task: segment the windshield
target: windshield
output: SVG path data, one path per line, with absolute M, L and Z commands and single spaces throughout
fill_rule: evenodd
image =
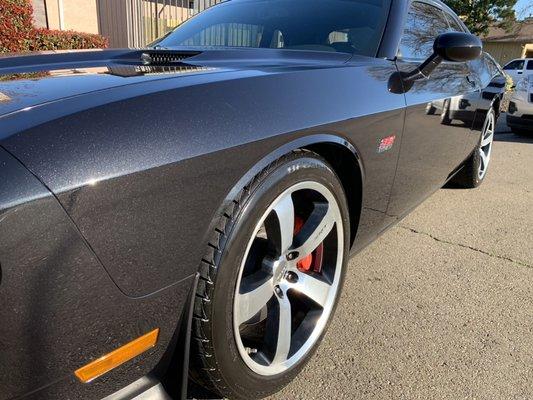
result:
M 232 0 L 212 7 L 189 20 L 161 39 L 151 45 L 165 47 L 186 46 L 203 47 L 239 47 L 340 52 L 370 56 L 375 56 L 379 45 L 388 14 L 390 0 Z

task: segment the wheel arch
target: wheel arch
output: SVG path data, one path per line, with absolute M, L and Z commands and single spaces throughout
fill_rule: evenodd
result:
M 303 147 L 320 155 L 330 164 L 340 180 L 346 195 L 349 209 L 350 227 L 350 245 L 352 246 L 354 242 L 359 222 L 362 205 L 362 192 L 363 190 L 362 171 L 358 154 L 349 148 L 337 143 L 329 142 L 323 142 L 314 144 Z
M 362 208 L 364 173 L 363 163 L 359 152 L 354 145 L 342 137 L 331 134 L 312 134 L 288 142 L 266 155 L 243 175 L 228 193 L 220 208 L 222 211 L 251 179 L 271 163 L 294 150 L 301 149 L 312 151 L 323 157 L 332 167 L 340 180 L 347 197 L 350 215 L 350 246 L 354 244 Z M 215 227 L 216 218 L 208 232 L 212 232 Z

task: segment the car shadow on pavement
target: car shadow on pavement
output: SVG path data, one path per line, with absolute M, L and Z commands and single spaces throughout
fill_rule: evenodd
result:
M 528 143 L 533 143 L 533 131 L 529 134 L 519 135 L 513 133 L 506 123 L 506 114 L 502 113 L 498 119 L 496 126 L 496 133 L 495 131 L 494 141 L 505 142 L 510 142 L 521 143 L 519 142 Z
M 505 133 L 497 133 L 494 137 L 494 141 L 501 142 L 505 142 L 526 143 L 533 144 L 533 131 L 531 134 L 527 135 L 528 134 L 521 135 L 515 134 L 511 132 L 507 132 Z

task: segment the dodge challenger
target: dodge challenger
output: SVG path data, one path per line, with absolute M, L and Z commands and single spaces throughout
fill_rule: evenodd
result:
M 213 396 L 241 399 L 262 398 L 280 390 L 299 374 L 318 346 L 334 314 L 348 266 L 348 260 L 445 184 L 474 189 L 486 178 L 501 99 L 501 71 L 483 54 L 481 43 L 448 7 L 436 0 L 228 0 L 199 14 L 145 48 L 10 55 L 0 57 L 0 399 L 127 399 L 152 393 L 184 399 L 192 384 Z M 447 114 L 452 106 L 462 113 L 456 121 Z

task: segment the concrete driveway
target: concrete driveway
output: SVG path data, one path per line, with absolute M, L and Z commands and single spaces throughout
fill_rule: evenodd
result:
M 533 399 L 533 140 L 512 135 L 502 123 L 493 151 L 493 158 L 486 182 L 477 190 L 441 189 L 398 226 L 392 229 L 350 262 L 346 284 L 336 315 L 323 343 L 312 361 L 292 384 L 271 399 Z

